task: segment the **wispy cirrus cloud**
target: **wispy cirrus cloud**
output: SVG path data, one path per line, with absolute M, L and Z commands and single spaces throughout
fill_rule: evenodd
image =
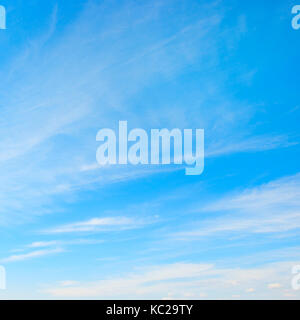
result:
M 135 228 L 139 227 L 144 225 L 144 221 L 126 217 L 102 217 L 100 218 L 94 218 L 84 221 L 72 223 L 52 228 L 43 231 L 41 232 L 49 234 L 70 233 L 75 233 L 79 232 L 79 233 L 107 231 L 117 231 Z
M 273 137 L 243 141 L 243 131 L 240 140 L 226 139 L 245 129 L 254 112 L 247 104 L 229 97 L 222 80 L 216 81 L 216 70 L 219 70 L 221 80 L 224 72 L 219 55 L 219 44 L 216 40 L 216 35 L 224 34 L 218 41 L 225 44 L 229 35 L 232 41 L 238 43 L 245 32 L 246 27 L 224 31 L 222 25 L 223 13 L 216 3 L 204 4 L 194 4 L 199 13 L 188 21 L 174 22 L 171 28 L 167 21 L 169 5 L 180 15 L 172 1 L 156 2 L 146 1 L 140 4 L 130 1 L 111 10 L 109 5 L 95 3 L 88 4 L 79 17 L 63 30 L 56 27 L 60 12 L 56 6 L 50 15 L 49 26 L 44 35 L 32 40 L 30 45 L 26 45 L 18 56 L 13 56 L 10 63 L 4 67 L 0 74 L 5 89 L 1 89 L 0 152 L 0 172 L 2 183 L 0 187 L 1 213 L 0 224 L 22 223 L 36 215 L 59 210 L 56 200 L 92 187 L 143 177 L 161 172 L 153 169 L 120 167 L 100 168 L 95 165 L 95 133 L 102 127 L 114 127 L 120 119 L 127 119 L 133 127 L 153 128 L 158 127 L 202 128 L 211 133 L 206 136 L 206 144 L 209 148 L 209 154 L 217 156 L 234 152 L 259 151 L 289 145 L 288 139 Z M 173 97 L 157 88 L 174 83 L 192 64 L 197 66 L 201 91 L 197 90 L 181 97 Z M 148 102 L 147 96 L 157 96 L 161 99 Z M 141 102 L 138 95 L 145 91 L 145 97 Z M 153 95 L 152 86 L 159 91 Z M 174 87 L 172 93 L 179 89 Z M 244 18 L 242 25 L 247 24 Z
M 76 239 L 72 240 L 61 240 L 43 241 L 39 241 L 33 242 L 25 247 L 30 248 L 36 248 L 51 247 L 55 246 L 78 245 L 83 245 L 96 244 L 103 243 L 104 241 L 100 239 Z
M 67 287 L 60 283 L 43 290 L 42 293 L 54 298 L 94 298 L 98 299 L 105 298 L 121 299 L 129 296 L 135 299 L 150 299 L 154 297 L 162 299 L 233 299 L 237 297 L 244 299 L 256 299 L 281 298 L 279 299 L 297 298 L 290 286 L 290 272 L 293 262 L 267 264 L 251 268 L 232 268 L 217 266 L 212 264 L 179 262 L 179 263 L 158 265 L 145 267 L 123 276 L 118 276 L 87 283 L 78 282 L 74 281 L 71 286 Z
M 221 199 L 207 205 L 200 209 L 199 212 L 208 212 L 223 213 L 213 218 L 207 218 L 197 222 L 195 221 L 193 227 L 188 231 L 177 232 L 173 235 L 179 239 L 191 239 L 208 236 L 215 236 L 223 234 L 233 234 L 237 233 L 241 234 L 258 233 L 283 233 L 300 228 L 300 173 L 296 175 L 282 178 L 259 186 L 236 193 L 230 194 Z
M 36 241 L 22 247 L 12 250 L 12 252 L 24 252 L 30 249 L 35 250 L 30 252 L 14 254 L 6 258 L 0 259 L 0 261 L 4 263 L 22 261 L 34 258 L 37 258 L 49 255 L 66 251 L 66 247 L 79 246 L 94 245 L 103 243 L 105 241 L 101 239 L 75 239 L 71 240 L 62 240 L 40 241 Z
M 219 156 L 232 154 L 237 153 L 251 152 L 255 152 L 271 150 L 281 148 L 285 148 L 297 145 L 299 142 L 294 139 L 293 141 L 289 136 L 284 135 L 273 136 L 254 136 L 246 138 L 241 139 L 238 141 L 231 140 L 231 141 L 216 142 L 211 148 L 209 145 L 206 154 L 207 157 L 215 157 Z
M 220 16 L 207 17 L 203 15 L 187 25 L 182 24 L 166 34 L 161 34 L 161 18 L 165 13 L 165 4 L 148 2 L 138 4 L 131 2 L 123 4 L 112 10 L 107 6 L 95 3 L 89 4 L 76 20 L 63 30 L 56 28 L 56 23 L 59 18 L 59 10 L 55 7 L 50 19 L 49 27 L 44 36 L 32 39 L 30 45 L 26 45 L 18 56 L 11 57 L 11 63 L 2 68 L 0 74 L 3 86 L 1 90 L 0 155 L 2 184 L 0 185 L 1 215 L 0 224 L 19 223 L 26 221 L 36 214 L 47 212 L 59 196 L 77 192 L 89 186 L 121 181 L 152 174 L 154 170 L 123 168 L 100 169 L 97 173 L 90 173 L 86 164 L 94 161 L 96 152 L 95 137 L 97 131 L 102 127 L 115 124 L 121 118 L 130 119 L 134 122 L 144 122 L 143 114 L 135 113 L 136 106 L 129 103 L 129 99 L 150 84 L 159 76 L 162 80 L 167 77 L 176 77 L 184 67 L 199 57 L 207 54 L 197 49 L 198 43 L 204 41 L 220 22 Z M 187 50 L 186 41 L 194 39 L 196 33 L 198 39 L 191 41 Z M 128 20 L 128 12 L 132 18 Z M 147 29 L 151 24 L 151 32 Z M 136 33 L 137 28 L 142 32 Z
M 0 259 L 1 263 L 6 263 L 17 262 L 32 259 L 45 256 L 51 255 L 64 252 L 65 251 L 61 248 L 57 248 L 53 249 L 49 249 L 32 251 L 27 253 L 22 254 L 18 254 L 12 255 L 6 258 Z
M 227 210 L 240 210 L 244 212 L 253 212 L 255 210 L 271 210 L 275 213 L 281 209 L 287 209 L 284 211 L 291 209 L 300 209 L 300 172 L 298 174 L 291 176 L 281 178 L 244 191 L 226 196 L 222 199 L 204 207 L 203 210 L 210 211 Z

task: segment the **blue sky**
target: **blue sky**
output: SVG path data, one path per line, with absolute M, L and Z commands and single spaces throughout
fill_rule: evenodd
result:
M 299 232 L 300 228 L 299 115 L 299 43 L 300 31 L 291 28 L 293 1 L 142 1 L 76 1 L 0 0 L 7 12 L 7 30 L 0 30 L 0 113 L 0 244 L 0 264 L 6 267 L 8 289 L 0 292 L 0 298 L 55 299 L 149 299 L 238 299 L 299 299 L 300 293 L 291 289 L 292 267 L 300 262 Z M 101 128 L 117 128 L 119 120 L 127 120 L 129 128 L 205 128 L 205 170 L 201 176 L 186 176 L 184 166 L 96 166 L 96 151 L 99 144 L 94 137 Z

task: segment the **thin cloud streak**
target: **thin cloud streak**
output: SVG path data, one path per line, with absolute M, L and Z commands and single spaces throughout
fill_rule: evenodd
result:
M 1 263 L 5 263 L 18 262 L 27 260 L 40 257 L 64 252 L 64 250 L 60 248 L 55 248 L 57 249 L 41 250 L 33 251 L 28 253 L 15 255 L 12 255 L 8 257 L 1 260 L 0 259 Z
M 121 299 L 129 296 L 135 299 L 152 299 L 153 297 L 166 300 L 171 299 L 230 299 L 235 298 L 234 293 L 239 294 L 244 299 L 258 299 L 279 298 L 283 299 L 294 296 L 294 292 L 290 287 L 290 278 L 289 273 L 293 262 L 267 264 L 251 268 L 224 268 L 212 264 L 198 263 L 189 263 L 184 262 L 155 266 L 145 267 L 141 270 L 136 270 L 130 274 L 118 277 L 87 283 L 75 283 L 70 287 L 66 287 L 61 284 L 57 286 L 51 286 L 47 289 L 43 290 L 42 293 L 53 298 L 92 298 L 99 299 L 104 298 Z M 276 282 L 277 291 L 274 290 L 275 285 L 269 285 Z M 253 292 L 257 293 L 253 297 Z
M 242 235 L 254 233 L 283 233 L 300 228 L 300 173 L 296 175 L 282 178 L 251 189 L 246 190 L 239 193 L 229 195 L 220 200 L 218 200 L 201 208 L 198 212 L 215 212 L 222 213 L 222 217 L 208 218 L 204 219 L 200 222 L 195 221 L 192 230 L 174 233 L 171 237 L 181 240 L 189 240 L 210 236 L 220 236 L 223 234 L 238 234 Z M 195 225 L 199 225 L 198 229 Z
M 100 218 L 93 218 L 89 220 L 85 221 L 77 222 L 56 227 L 46 230 L 42 231 L 42 233 L 51 234 L 67 233 L 86 232 L 114 231 L 126 230 L 139 227 L 143 225 L 142 221 L 136 220 L 131 218 L 123 217 L 104 217 Z

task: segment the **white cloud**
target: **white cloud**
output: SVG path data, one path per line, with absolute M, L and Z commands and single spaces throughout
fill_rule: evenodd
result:
M 39 250 L 30 252 L 25 254 L 11 255 L 10 257 L 0 260 L 4 262 L 11 262 L 25 260 L 50 254 L 55 253 L 63 252 L 65 247 L 69 246 L 78 245 L 90 245 L 99 244 L 104 242 L 104 240 L 98 239 L 76 239 L 72 240 L 63 240 L 41 241 L 36 241 L 24 246 L 24 247 L 12 250 L 13 253 L 19 252 L 23 252 L 29 248 L 33 249 L 48 248 L 48 249 Z
M 85 232 L 108 231 L 119 230 L 123 230 L 135 228 L 143 225 L 142 221 L 136 220 L 131 218 L 123 217 L 104 217 L 100 218 L 93 218 L 89 220 L 67 224 L 43 231 L 50 234 L 62 233 Z
M 177 263 L 157 266 L 147 267 L 140 269 L 123 276 L 112 277 L 93 282 L 78 284 L 69 288 L 62 286 L 52 286 L 45 290 L 43 292 L 55 298 L 93 298 L 120 299 L 124 298 L 137 299 L 228 299 L 228 297 L 245 299 L 249 298 L 262 299 L 279 298 L 284 299 L 289 294 L 293 293 L 290 287 L 290 270 L 294 262 L 266 264 L 259 267 L 240 269 L 242 268 L 225 268 L 219 267 L 209 264 L 185 263 Z M 277 291 L 266 290 L 268 282 L 278 280 L 285 285 Z M 255 295 L 248 296 L 255 291 Z M 253 290 L 254 286 L 257 290 Z
M 128 278 L 118 278 L 87 284 L 81 284 L 80 286 L 69 288 L 60 287 L 47 290 L 49 294 L 59 297 L 67 296 L 76 297 L 96 297 L 94 296 L 110 297 L 115 294 L 118 295 L 131 294 L 139 296 L 148 292 L 160 290 L 161 286 L 159 282 L 169 281 L 174 280 L 179 281 L 183 281 L 182 285 L 184 285 L 184 280 L 188 279 L 192 279 L 211 269 L 213 265 L 203 264 L 195 264 L 177 263 L 177 264 L 152 267 L 135 274 L 129 275 Z M 158 284 L 151 284 L 158 282 Z
M 238 141 L 220 141 L 214 144 L 211 148 L 209 145 L 206 153 L 206 157 L 213 157 L 220 156 L 228 154 L 248 152 L 254 152 L 265 151 L 280 148 L 284 148 L 296 145 L 299 143 L 297 142 L 293 142 L 289 141 L 289 136 L 256 136 L 248 138 L 241 139 Z
M 281 233 L 300 228 L 300 174 L 283 178 L 264 184 L 260 186 L 237 193 L 232 194 L 205 206 L 198 211 L 203 212 L 222 212 L 222 217 L 208 218 L 198 222 L 199 228 L 193 227 L 198 223 L 194 221 L 192 230 L 180 232 L 174 235 L 180 239 L 186 239 L 228 233 L 237 233 L 241 234 L 254 233 L 270 233 L 281 232 Z
M 0 261 L 3 263 L 17 262 L 26 260 L 40 257 L 54 254 L 63 252 L 64 250 L 60 248 L 56 248 L 56 249 L 43 250 L 33 251 L 28 253 L 15 255 L 12 255 L 8 257 L 1 260 Z
M 251 189 L 248 189 L 240 193 L 230 195 L 212 204 L 205 207 L 204 210 L 208 211 L 229 210 L 242 210 L 247 212 L 249 211 L 266 208 L 275 210 L 279 207 L 286 207 L 286 209 L 295 208 L 300 209 L 300 174 L 296 174 L 296 175 L 285 177 L 262 185 Z
M 74 245 L 81 245 L 96 244 L 103 243 L 104 241 L 100 239 L 76 239 L 72 240 L 62 240 L 44 241 L 40 241 L 34 242 L 26 246 L 26 247 L 31 248 L 38 248 L 55 246 Z
M 65 287 L 71 287 L 79 284 L 79 283 L 78 281 L 68 280 L 64 280 L 66 281 L 61 281 L 60 284 L 60 286 Z
M 58 245 L 58 241 L 37 241 L 39 242 L 34 242 L 28 245 L 29 248 L 38 248 L 45 247 L 54 246 Z

